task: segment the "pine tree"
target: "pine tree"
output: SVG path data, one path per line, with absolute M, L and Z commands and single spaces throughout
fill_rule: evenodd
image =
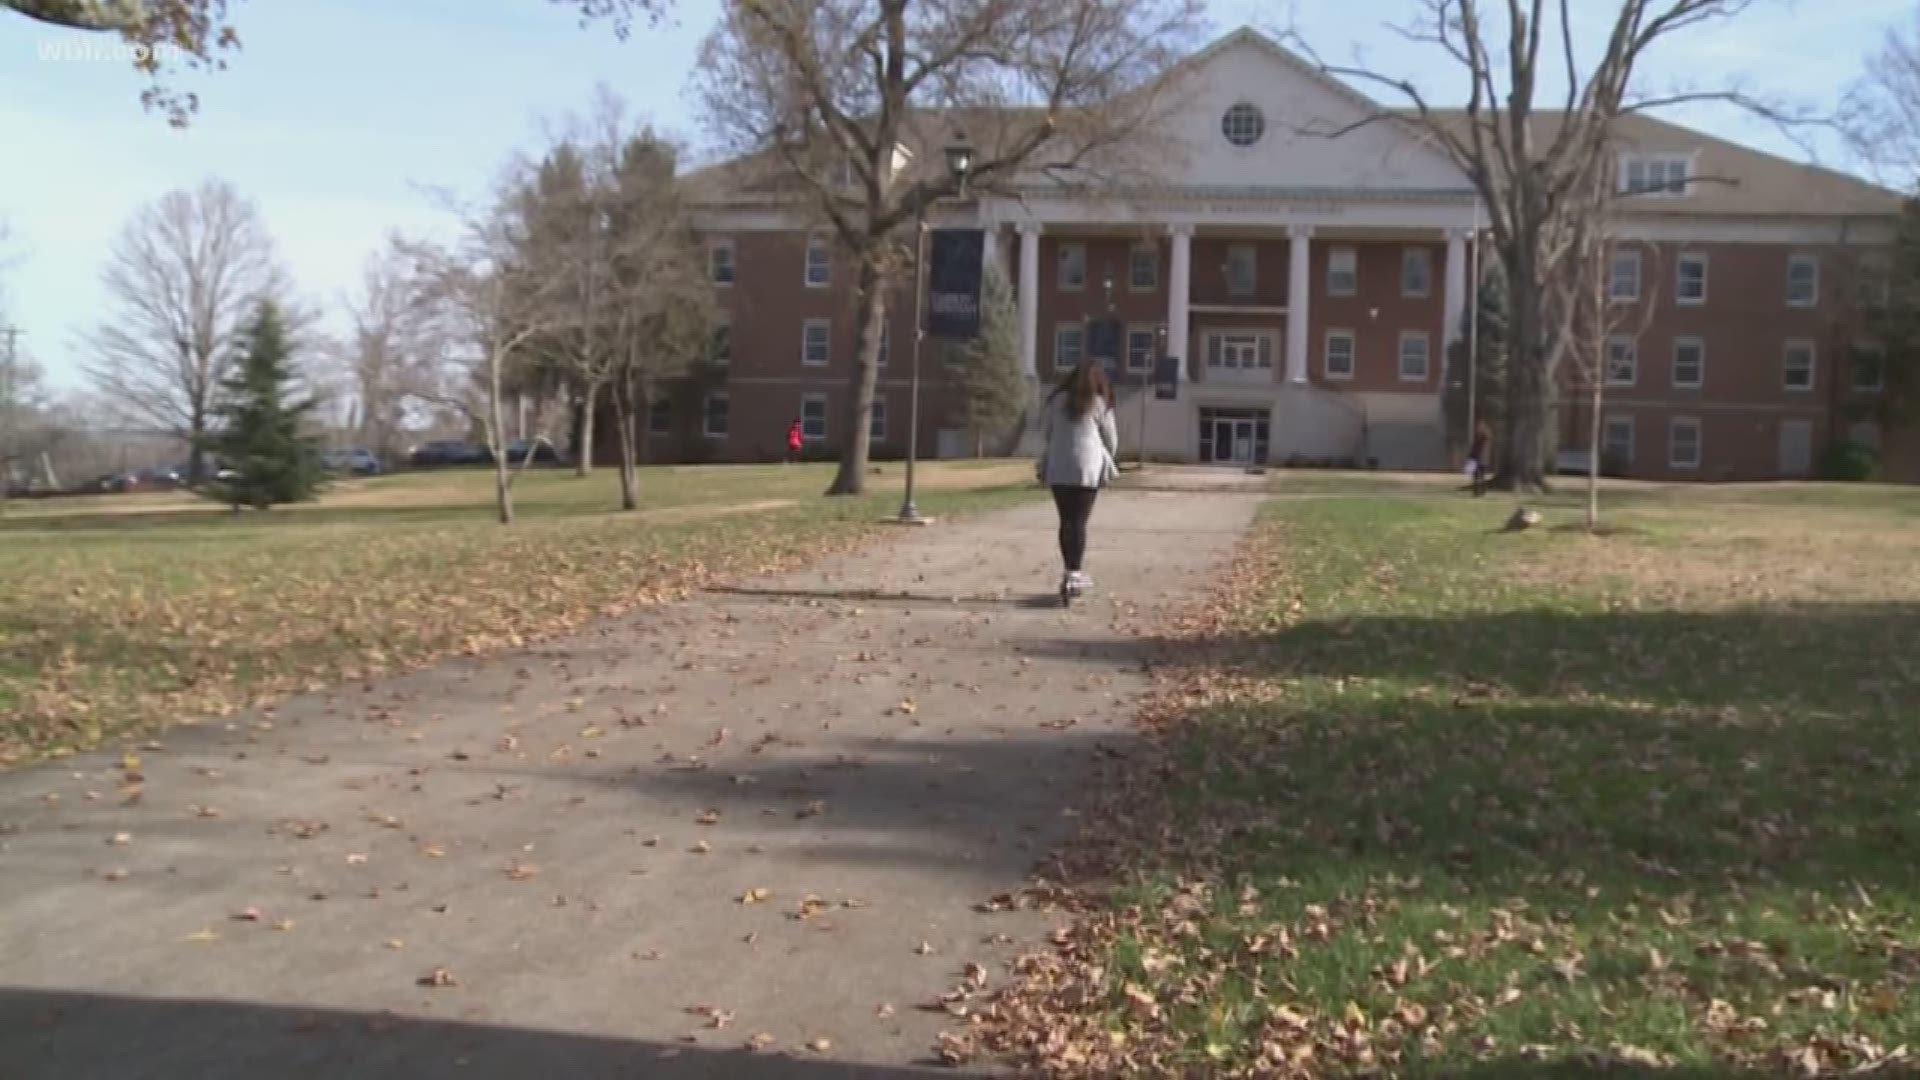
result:
M 261 303 L 243 338 L 243 352 L 234 375 L 222 383 L 225 401 L 218 413 L 221 423 L 210 447 L 228 469 L 238 474 L 222 482 L 221 493 L 236 506 L 248 504 L 258 509 L 311 498 L 322 477 L 317 448 L 301 431 L 302 418 L 314 407 L 314 401 L 292 399 L 294 375 L 285 328 L 277 307 L 270 301 Z
M 1477 388 L 1473 404 L 1473 422 L 1485 422 L 1497 429 L 1505 420 L 1507 356 L 1507 287 L 1498 266 L 1490 266 L 1483 276 L 1478 295 L 1478 327 L 1472 336 L 1477 339 L 1477 355 L 1469 362 L 1469 333 L 1473 312 L 1471 306 L 1463 313 L 1462 337 L 1449 347 L 1447 383 L 1443 400 L 1449 447 L 1462 454 L 1472 438 L 1468 420 L 1469 371 Z
M 1017 312 L 1009 283 L 996 267 L 989 264 L 982 282 L 981 333 L 963 348 L 951 348 L 946 352 L 949 377 L 961 389 L 961 420 L 974 434 L 977 447 L 1000 440 L 1021 418 L 1029 400 L 1029 386 L 1020 366 L 1020 344 Z

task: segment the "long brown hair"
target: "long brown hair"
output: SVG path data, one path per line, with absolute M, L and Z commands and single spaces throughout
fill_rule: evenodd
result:
M 1065 395 L 1071 417 L 1076 420 L 1083 419 L 1091 413 L 1097 400 L 1104 400 L 1110 408 L 1114 406 L 1115 394 L 1103 364 L 1097 359 L 1090 358 L 1084 360 L 1062 378 L 1051 396 Z

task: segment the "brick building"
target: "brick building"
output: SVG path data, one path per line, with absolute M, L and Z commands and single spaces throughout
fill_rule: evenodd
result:
M 1411 127 L 1373 123 L 1334 140 L 1301 133 L 1373 115 L 1378 106 L 1257 33 L 1241 29 L 1182 63 L 1177 103 L 1155 136 L 1155 167 L 1092 188 L 1033 177 L 939 210 L 939 223 L 985 228 L 989 255 L 1015 282 L 1024 368 L 1039 385 L 1084 355 L 1087 318 L 1113 315 L 1127 325 L 1122 368 L 1144 374 L 1161 348 L 1183 360 L 1174 401 L 1123 391 L 1121 443 L 1162 459 L 1226 463 L 1347 462 L 1393 468 L 1449 467 L 1440 401 L 1450 343 L 1463 336 L 1478 207 L 1471 184 Z M 1650 118 L 1628 118 L 1617 134 L 1622 201 L 1611 292 L 1629 332 L 1609 343 L 1601 451 L 1611 471 L 1646 478 L 1753 479 L 1811 475 L 1830 439 L 1882 440 L 1869 415 L 1879 378 L 1853 312 L 1893 231 L 1899 196 L 1842 174 L 1804 166 Z M 655 409 L 648 442 L 655 460 L 767 460 L 781 455 L 788 423 L 801 418 L 809 446 L 824 457 L 843 445 L 847 386 L 854 351 L 853 268 L 808 223 L 804 204 L 744 162 L 696 175 L 697 220 L 729 321 L 718 373 Z M 904 450 L 914 311 L 909 287 L 889 304 L 885 361 L 872 428 L 877 457 Z M 923 355 L 922 454 L 965 454 L 973 442 L 950 423 L 952 394 L 931 341 Z M 1571 369 L 1559 411 L 1565 448 L 1587 450 L 1588 408 Z

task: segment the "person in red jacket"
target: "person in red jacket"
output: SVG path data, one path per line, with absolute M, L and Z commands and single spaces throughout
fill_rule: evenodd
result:
M 799 462 L 804 441 L 803 426 L 801 419 L 796 419 L 791 422 L 787 434 L 787 441 L 788 461 L 793 462 Z

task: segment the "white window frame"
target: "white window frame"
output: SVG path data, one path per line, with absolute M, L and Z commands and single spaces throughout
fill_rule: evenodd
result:
M 1819 256 L 1809 253 L 1795 253 L 1789 255 L 1787 264 L 1786 291 L 1786 305 L 1791 308 L 1809 309 L 1818 307 L 1820 293 L 1821 269 Z M 1812 270 L 1810 295 L 1803 299 L 1796 298 L 1794 294 L 1794 272 L 1796 267 L 1808 266 Z
M 1864 345 L 1855 344 L 1853 351 L 1854 355 L 1849 358 L 1851 372 L 1849 382 L 1851 390 L 1856 393 L 1875 394 L 1884 392 L 1886 385 L 1885 374 L 1886 356 L 1884 346 Z M 1859 358 L 1863 353 L 1877 357 L 1876 373 L 1878 377 L 1871 383 L 1862 383 L 1859 378 L 1860 366 Z
M 1124 341 L 1124 368 L 1130 372 L 1152 372 L 1157 358 L 1159 329 L 1158 324 L 1131 324 L 1126 327 Z M 1146 348 L 1142 363 L 1136 364 L 1134 346 L 1140 336 L 1145 336 Z
M 1641 298 L 1643 286 L 1643 264 L 1642 253 L 1637 249 L 1615 249 L 1609 263 L 1608 298 L 1611 303 L 1637 303 Z M 1630 294 L 1619 292 L 1616 287 L 1620 280 L 1618 272 L 1624 261 L 1632 266 L 1632 289 Z
M 712 391 L 707 394 L 702 403 L 702 431 L 705 438 L 712 439 L 730 438 L 731 416 L 730 394 L 726 391 Z M 715 432 L 712 426 L 713 406 L 716 402 L 727 405 L 725 416 L 727 423 L 726 430 Z
M 1683 197 L 1689 192 L 1693 171 L 1693 155 L 1685 153 L 1628 153 L 1620 157 L 1617 189 L 1619 193 L 1640 197 L 1674 198 Z M 1641 175 L 1641 183 L 1636 185 L 1632 177 L 1637 168 Z M 1660 173 L 1656 184 L 1654 172 Z M 1678 180 L 1673 175 L 1677 167 Z
M 1816 343 L 1809 339 L 1790 339 L 1783 344 L 1782 363 L 1782 389 L 1790 393 L 1813 393 L 1817 387 L 1817 366 L 1818 360 Z M 1800 386 L 1793 385 L 1789 377 L 1794 368 L 1791 359 L 1798 351 L 1804 351 L 1807 359 L 1806 367 L 1807 379 L 1806 385 Z
M 1704 436 L 1702 426 L 1698 419 L 1693 417 L 1671 417 L 1668 424 L 1667 466 L 1672 469 L 1697 470 L 1701 468 L 1704 457 Z M 1678 440 L 1675 435 L 1682 430 L 1691 430 L 1693 437 L 1693 457 L 1691 461 L 1681 460 L 1677 455 Z
M 727 238 L 710 240 L 707 246 L 708 274 L 710 282 L 718 288 L 731 288 L 737 280 L 737 251 L 734 239 Z M 726 272 L 726 280 L 721 280 L 720 273 L 723 264 Z
M 1692 252 L 1679 255 L 1677 259 L 1674 286 L 1675 303 L 1684 306 L 1701 306 L 1706 304 L 1709 296 L 1710 272 L 1710 260 L 1706 253 Z M 1687 297 L 1683 291 L 1686 280 L 1685 268 L 1692 263 L 1700 268 L 1700 293 L 1698 297 Z
M 730 367 L 732 355 L 732 320 L 730 316 L 721 318 L 714 327 L 708 350 L 708 361 L 718 367 Z M 725 349 L 720 348 L 723 342 Z
M 1352 380 L 1357 375 L 1357 336 L 1351 329 L 1341 328 L 1330 328 L 1326 331 L 1323 343 L 1323 375 L 1329 380 L 1345 381 Z M 1334 354 L 1333 344 L 1337 340 L 1345 342 L 1347 367 L 1344 372 L 1336 371 L 1332 366 L 1331 361 Z
M 670 436 L 672 432 L 673 411 L 671 398 L 663 395 L 656 398 L 648 404 L 648 436 L 657 438 Z M 659 423 L 664 418 L 665 424 Z
M 1225 271 L 1227 291 L 1230 298 L 1238 300 L 1254 299 L 1258 294 L 1258 280 L 1259 250 L 1257 245 L 1252 243 L 1231 243 L 1226 249 Z M 1242 290 L 1235 287 L 1236 281 L 1234 270 L 1237 255 L 1246 255 L 1246 288 Z
M 1265 330 L 1249 329 L 1208 330 L 1203 341 L 1205 364 L 1208 368 L 1221 371 L 1272 372 L 1275 367 L 1275 342 L 1273 334 Z
M 1607 340 L 1602 376 L 1604 385 L 1608 387 L 1631 387 L 1637 384 L 1638 364 L 1638 342 L 1630 335 L 1612 335 Z M 1623 379 L 1616 376 L 1615 367 L 1616 349 L 1621 349 L 1627 364 L 1631 366 L 1629 375 Z
M 1626 435 L 1624 453 L 1625 462 L 1630 469 L 1635 457 L 1636 426 L 1634 417 L 1630 415 L 1604 415 L 1602 426 L 1600 452 L 1604 462 L 1608 448 L 1612 443 L 1611 435 L 1618 428 L 1624 428 Z
M 830 366 L 832 345 L 831 330 L 831 320 L 823 318 L 809 318 L 802 321 L 802 337 L 801 360 L 803 366 L 816 367 Z M 820 331 L 823 343 L 821 359 L 813 360 L 810 354 L 812 332 L 817 329 Z
M 831 287 L 832 273 L 832 255 L 831 248 L 826 238 L 818 236 L 808 236 L 803 261 L 803 282 L 806 287 L 812 289 L 824 289 Z M 819 272 L 817 278 L 816 268 Z
M 1087 245 L 1082 242 L 1063 242 L 1058 244 L 1056 251 L 1056 287 L 1059 292 L 1079 292 L 1085 289 L 1087 277 Z M 1068 281 L 1068 269 L 1077 262 L 1078 281 Z M 1077 259 L 1068 257 L 1077 254 Z
M 821 392 L 808 392 L 801 395 L 800 421 L 803 442 L 817 443 L 826 441 L 829 430 L 830 399 L 828 394 Z M 809 406 L 818 406 L 818 429 L 817 433 L 810 430 L 808 412 Z
M 1426 331 L 1404 330 L 1400 333 L 1397 354 L 1397 366 L 1400 382 L 1424 382 L 1431 378 L 1432 370 L 1432 346 L 1431 337 Z M 1407 368 L 1408 353 L 1407 346 L 1416 340 L 1420 343 L 1421 372 L 1417 376 L 1409 374 Z
M 1129 250 L 1128 261 L 1128 286 L 1130 291 L 1140 293 L 1149 293 L 1157 291 L 1160 287 L 1159 260 L 1159 248 L 1152 244 L 1141 243 L 1133 245 Z M 1148 270 L 1147 279 L 1143 284 L 1139 271 L 1143 266 Z
M 1675 389 L 1689 389 L 1696 390 L 1703 388 L 1707 359 L 1707 352 L 1704 338 L 1697 336 L 1681 336 L 1674 339 L 1670 370 L 1670 384 Z M 1690 382 L 1682 382 L 1680 375 L 1680 352 L 1687 347 L 1693 347 L 1698 351 L 1697 378 Z
M 1086 328 L 1081 322 L 1062 322 L 1055 325 L 1053 352 L 1053 366 L 1056 371 L 1066 371 L 1078 366 L 1086 357 Z M 1074 351 L 1077 355 L 1067 362 L 1062 362 L 1062 349 L 1063 335 L 1071 334 L 1075 341 Z
M 1358 294 L 1358 248 L 1353 245 L 1333 245 L 1328 248 L 1326 291 L 1327 297 L 1352 297 Z M 1344 261 L 1345 268 L 1340 267 Z
M 1432 295 L 1433 273 L 1432 249 L 1418 246 L 1403 247 L 1400 277 L 1400 293 L 1403 298 L 1428 298 Z M 1409 273 L 1417 265 L 1419 269 L 1418 288 L 1410 288 Z
M 875 444 L 884 443 L 888 437 L 888 419 L 886 398 L 875 396 L 869 416 L 869 442 Z

